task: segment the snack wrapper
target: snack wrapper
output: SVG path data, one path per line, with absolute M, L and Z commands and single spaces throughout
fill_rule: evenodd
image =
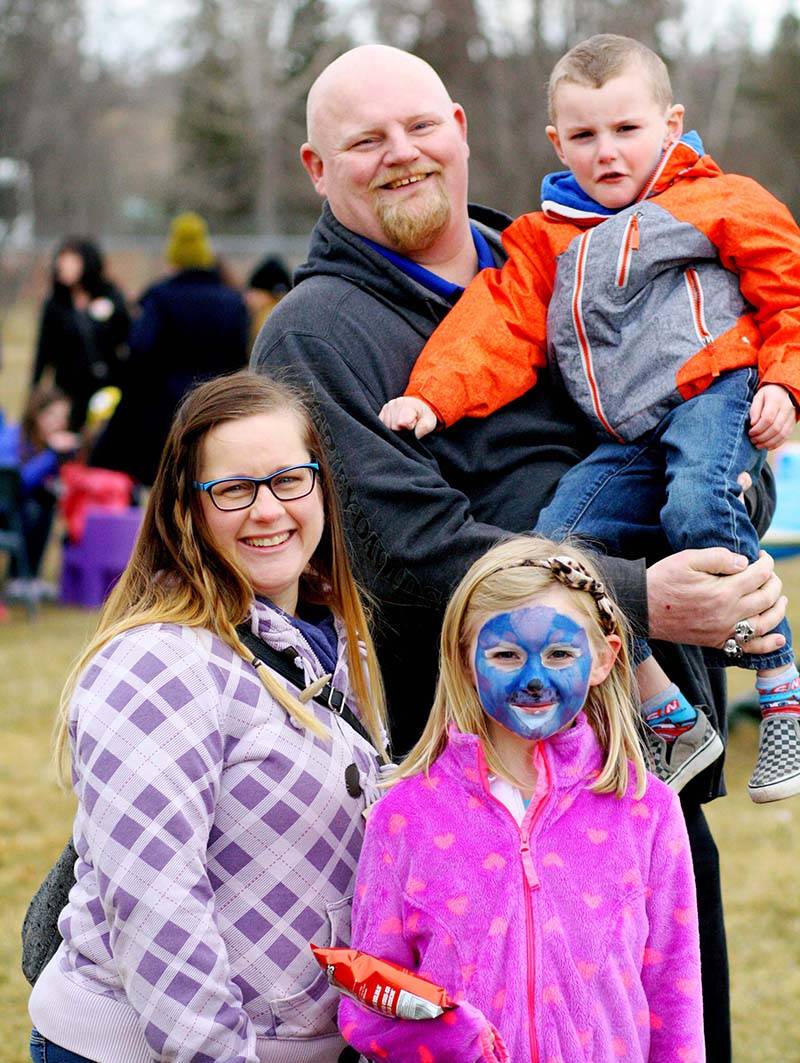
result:
M 416 1020 L 435 1018 L 457 1005 L 443 988 L 404 968 L 355 949 L 343 947 L 321 948 L 311 943 L 310 947 L 319 964 L 326 972 L 330 984 L 340 992 L 352 998 L 369 1009 L 385 1016 Z

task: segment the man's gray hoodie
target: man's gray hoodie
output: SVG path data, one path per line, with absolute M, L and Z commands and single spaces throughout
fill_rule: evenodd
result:
M 308 261 L 297 270 L 294 288 L 268 318 L 253 348 L 252 363 L 257 370 L 288 378 L 306 389 L 315 400 L 329 448 L 358 576 L 379 605 L 378 647 L 387 687 L 395 752 L 405 751 L 420 734 L 432 702 L 441 618 L 446 600 L 471 563 L 505 534 L 530 531 L 561 475 L 593 447 L 592 431 L 564 393 L 542 378 L 535 389 L 483 421 L 467 419 L 448 430 L 417 441 L 412 433 L 392 433 L 378 419 L 382 404 L 404 391 L 412 366 L 426 341 L 453 304 L 417 282 L 337 221 L 326 202 L 311 239 Z M 724 678 L 707 671 L 697 648 L 654 644 L 666 671 L 694 703 L 708 705 L 717 727 L 724 732 Z M 644 635 L 647 625 L 644 561 L 603 558 L 603 567 L 616 595 L 635 627 Z M 491 245 L 498 266 L 505 259 L 499 237 L 509 218 L 476 206 L 470 216 Z M 687 786 L 697 800 L 707 800 L 722 793 L 721 766 L 715 765 Z M 664 551 L 660 532 L 655 529 L 640 542 L 641 557 L 653 561 Z M 761 488 L 757 502 L 765 520 L 772 513 L 768 490 Z

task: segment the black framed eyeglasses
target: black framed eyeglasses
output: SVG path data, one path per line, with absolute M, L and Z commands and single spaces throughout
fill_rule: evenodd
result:
M 278 501 L 291 501 L 303 498 L 311 493 L 314 487 L 319 469 L 317 461 L 280 469 L 269 476 L 257 478 L 243 476 L 226 478 L 203 482 L 193 481 L 194 488 L 208 493 L 214 506 L 221 511 L 231 511 L 247 508 L 255 502 L 260 486 L 264 484 Z

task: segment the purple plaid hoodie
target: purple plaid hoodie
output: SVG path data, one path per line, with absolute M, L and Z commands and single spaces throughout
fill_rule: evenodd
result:
M 700 1063 L 705 1060 L 695 888 L 686 829 L 677 796 L 651 775 L 643 798 L 592 793 L 589 788 L 601 765 L 601 750 L 583 714 L 574 727 L 534 747 L 540 785 L 521 824 L 491 792 L 481 743 L 477 736 L 451 731 L 448 745 L 429 772 L 398 783 L 371 809 L 358 874 L 353 916 L 352 946 L 415 970 L 443 987 L 462 1004 L 438 1019 L 418 1021 L 384 1018 L 345 998 L 338 1013 L 344 1037 L 364 1054 L 381 1063 L 640 1063 Z
M 309 706 L 332 733 L 332 741 L 320 740 L 295 724 L 262 686 L 253 668 L 206 630 L 156 623 L 130 630 L 103 647 L 84 672 L 71 705 L 70 729 L 78 807 L 74 828 L 77 881 L 58 924 L 65 940 L 33 989 L 29 1010 L 35 1026 L 52 1041 L 100 1063 L 149 1063 L 153 1060 L 213 1063 L 331 1063 L 345 1046 L 336 1029 L 337 997 L 308 949 L 308 942 L 348 944 L 355 866 L 362 842 L 365 796 L 349 797 L 344 778 L 347 765 L 357 763 L 365 791 L 372 789 L 378 772 L 372 748 L 338 717 L 312 701 Z M 262 602 L 254 603 L 252 629 L 279 651 L 292 646 L 309 682 L 324 672 L 307 642 L 290 623 Z M 348 691 L 342 627 L 338 625 L 340 654 L 333 683 Z

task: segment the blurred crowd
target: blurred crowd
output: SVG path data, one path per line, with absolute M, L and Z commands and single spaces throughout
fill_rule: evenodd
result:
M 18 423 L 0 408 L 0 621 L 8 616 L 7 602 L 24 601 L 32 612 L 41 600 L 58 600 L 59 585 L 42 579 L 42 566 L 57 514 L 61 514 L 65 547 L 79 545 L 88 512 L 129 510 L 138 505 L 153 480 L 175 409 L 183 396 L 194 384 L 246 366 L 251 345 L 269 313 L 291 286 L 290 270 L 280 258 L 270 256 L 256 265 L 242 290 L 214 249 L 204 219 L 192 211 L 174 217 L 164 249 L 165 271 L 132 304 L 108 276 L 102 251 L 92 239 L 68 236 L 55 250 L 48 293 L 41 308 L 28 397 Z

